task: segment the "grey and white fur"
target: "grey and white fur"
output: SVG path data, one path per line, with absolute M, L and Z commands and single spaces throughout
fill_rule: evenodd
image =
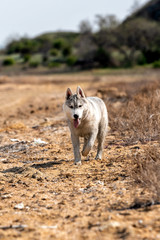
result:
M 66 100 L 63 106 L 64 112 L 65 112 L 69 128 L 70 128 L 72 142 L 74 153 L 74 158 L 75 164 L 81 164 L 80 143 L 79 137 L 84 137 L 84 144 L 82 152 L 82 156 L 87 156 L 89 152 L 92 148 L 97 137 L 98 143 L 97 154 L 95 159 L 101 159 L 102 157 L 103 146 L 108 126 L 108 115 L 107 110 L 105 104 L 101 98 L 95 97 L 85 97 L 83 90 L 78 86 L 75 94 L 73 94 L 70 88 L 67 89 L 66 94 Z

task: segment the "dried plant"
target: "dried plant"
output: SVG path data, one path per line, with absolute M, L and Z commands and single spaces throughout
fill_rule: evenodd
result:
M 138 141 L 142 143 L 149 141 L 156 140 L 160 140 L 160 84 L 152 83 L 151 85 L 144 87 L 138 91 L 132 96 L 130 96 L 126 102 L 122 103 L 119 109 L 112 109 L 112 103 L 109 103 L 110 123 L 112 131 L 117 131 L 120 136 L 121 136 L 126 144 L 132 144 Z M 139 87 L 141 86 L 136 86 Z
M 153 146 L 149 146 L 145 149 L 143 153 L 139 153 L 135 155 L 132 155 L 134 166 L 134 167 L 131 171 L 131 175 L 137 184 L 141 186 L 142 188 L 148 192 L 148 197 L 145 198 L 144 199 L 142 195 L 141 198 L 136 198 L 133 205 L 137 205 L 145 206 L 153 204 L 160 204 L 160 183 L 159 185 L 160 179 L 160 152 L 159 145 L 155 145 Z

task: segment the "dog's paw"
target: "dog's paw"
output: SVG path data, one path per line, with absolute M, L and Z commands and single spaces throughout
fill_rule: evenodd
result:
M 86 149 L 82 151 L 82 155 L 86 157 L 89 153 L 90 149 Z
M 87 156 L 87 155 L 85 151 L 82 151 L 82 156 Z
M 101 155 L 97 155 L 95 158 L 95 160 L 102 160 L 102 156 Z
M 81 165 L 81 161 L 75 161 L 74 164 L 77 165 Z
M 87 156 L 92 148 L 92 145 L 89 144 L 83 149 L 82 154 L 83 156 Z

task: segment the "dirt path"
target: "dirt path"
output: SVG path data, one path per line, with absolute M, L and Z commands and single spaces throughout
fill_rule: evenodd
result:
M 120 139 L 116 139 L 116 136 L 110 132 L 106 138 L 104 157 L 102 161 L 95 161 L 95 146 L 91 153 L 89 161 L 83 159 L 81 167 L 73 165 L 73 155 L 69 132 L 62 111 L 62 106 L 64 99 L 66 87 L 70 86 L 74 91 L 78 85 L 85 89 L 87 95 L 93 95 L 97 94 L 97 89 L 102 89 L 113 82 L 130 81 L 139 81 L 143 80 L 143 76 L 127 77 L 119 76 L 107 78 L 108 77 L 76 76 L 58 76 L 24 77 L 20 76 L 7 78 L 6 82 L 0 85 L 0 125 L 0 200 L 0 239 L 6 240 L 17 239 L 31 239 L 35 240 L 44 239 L 98 239 L 160 239 L 160 209 L 159 205 L 155 205 L 138 209 L 132 208 L 135 196 L 141 195 L 145 194 L 142 189 L 138 188 L 130 174 L 131 160 L 131 154 L 141 152 L 145 146 L 138 144 L 136 146 L 123 146 Z M 154 80 L 155 75 L 151 76 Z

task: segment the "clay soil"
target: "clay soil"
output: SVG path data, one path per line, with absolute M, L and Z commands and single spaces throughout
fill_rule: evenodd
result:
M 103 97 L 105 103 L 109 105 L 109 109 L 114 109 L 114 113 L 118 112 L 121 105 L 128 99 L 127 88 L 130 84 L 134 85 L 142 81 L 150 82 L 158 79 L 159 74 L 152 72 L 147 73 L 108 75 L 95 76 L 91 73 L 85 74 L 29 76 L 0 76 L 0 239 L 7 240 L 31 239 L 35 240 L 46 239 L 90 239 L 112 239 L 160 239 L 160 205 L 156 204 L 136 203 L 137 198 L 145 199 L 149 198 L 150 193 L 140 185 L 137 184 L 131 170 L 134 166 L 133 156 L 140 153 L 149 145 L 155 145 L 159 147 L 159 143 L 155 141 L 142 143 L 138 141 L 131 144 L 123 144 L 123 137 L 116 130 L 112 131 L 111 122 L 109 131 L 106 139 L 103 160 L 94 160 L 96 152 L 96 144 L 91 152 L 89 159 L 82 158 L 82 166 L 74 166 L 72 146 L 69 132 L 62 109 L 67 87 L 71 87 L 75 91 L 78 84 L 83 88 L 87 96 L 98 96 Z M 110 103 L 107 99 L 107 90 L 110 97 Z

